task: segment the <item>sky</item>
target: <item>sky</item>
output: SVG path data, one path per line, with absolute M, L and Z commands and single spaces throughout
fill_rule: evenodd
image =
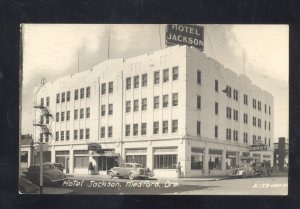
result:
M 147 25 L 102 25 L 90 24 L 86 25 L 48 24 L 26 24 L 21 27 L 23 46 L 22 95 L 22 109 L 21 134 L 32 134 L 33 107 L 33 88 L 40 84 L 41 78 L 45 77 L 49 81 L 53 81 L 60 77 L 76 73 L 79 65 L 79 71 L 88 70 L 97 64 L 110 58 L 127 58 L 153 52 L 165 47 L 165 24 Z M 270 92 L 274 97 L 274 141 L 276 142 L 278 137 L 288 137 L 288 110 L 289 54 L 289 30 L 288 25 L 204 25 L 204 53 L 220 62 L 226 67 L 240 74 L 245 73 L 251 79 L 253 83 Z M 108 54 L 108 40 L 110 44 L 110 49 Z M 210 42 L 213 49 L 214 54 L 209 46 Z

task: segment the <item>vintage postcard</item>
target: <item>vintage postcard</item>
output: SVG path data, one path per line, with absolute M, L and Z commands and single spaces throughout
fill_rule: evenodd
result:
M 97 195 L 116 194 L 159 195 L 288 195 L 289 102 L 289 25 L 230 25 L 174 24 L 107 25 L 101 24 L 21 24 L 22 48 L 21 129 L 19 158 L 19 193 L 56 194 L 92 194 Z

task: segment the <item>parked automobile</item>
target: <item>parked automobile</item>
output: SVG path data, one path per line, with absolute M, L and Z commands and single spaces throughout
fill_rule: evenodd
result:
M 258 173 L 249 165 L 244 165 L 233 169 L 233 170 L 229 175 L 229 176 L 234 178 L 235 176 L 236 178 L 240 177 L 244 178 L 249 177 L 253 177 L 258 176 Z
M 62 171 L 63 171 L 65 167 L 64 166 L 62 163 L 53 163 L 54 166 L 58 169 Z
M 272 170 L 270 165 L 266 163 L 262 162 L 263 163 L 255 163 L 253 164 L 253 168 L 258 175 L 261 176 L 271 176 L 271 174 Z
M 134 179 L 141 178 L 145 179 L 151 177 L 150 170 L 148 169 L 143 168 L 141 164 L 135 163 L 125 163 L 118 167 L 114 167 L 108 171 L 108 174 L 109 178 L 117 177 L 120 178 L 125 178 Z
M 59 186 L 62 185 L 63 181 L 66 180 L 66 175 L 60 170 L 56 168 L 53 164 L 54 163 L 43 163 L 43 185 L 55 185 Z M 40 165 L 38 164 L 36 165 L 30 166 L 27 172 L 24 172 L 26 176 L 27 179 L 38 185 L 40 184 Z
M 39 193 L 40 190 L 38 186 L 34 184 L 30 181 L 29 180 L 22 177 L 19 177 L 19 183 L 18 185 L 19 193 L 24 194 L 32 194 Z

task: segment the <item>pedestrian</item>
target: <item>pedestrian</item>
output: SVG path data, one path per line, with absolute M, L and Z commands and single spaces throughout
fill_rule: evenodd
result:
M 180 177 L 181 179 L 181 164 L 179 161 L 176 168 L 176 171 L 179 179 Z
M 93 170 L 94 170 L 92 162 L 90 162 L 88 168 L 88 174 L 91 175 L 92 175 Z

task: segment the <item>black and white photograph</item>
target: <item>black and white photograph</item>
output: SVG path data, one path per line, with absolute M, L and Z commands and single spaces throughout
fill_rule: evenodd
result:
M 193 24 L 20 24 L 21 43 L 20 94 L 19 182 L 18 186 L 19 194 L 108 195 L 238 195 L 288 196 L 289 160 L 289 25 L 247 24 L 243 25 Z

